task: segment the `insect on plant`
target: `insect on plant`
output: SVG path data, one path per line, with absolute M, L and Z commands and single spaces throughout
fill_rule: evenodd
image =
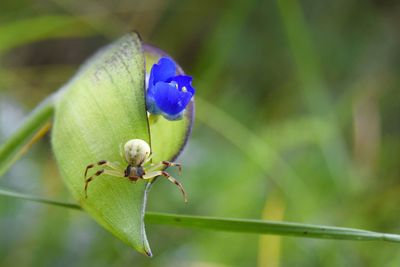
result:
M 95 178 L 103 174 L 111 175 L 115 177 L 126 178 L 133 182 L 140 180 L 150 180 L 158 176 L 164 177 L 177 186 L 183 194 L 184 200 L 187 203 L 187 196 L 182 184 L 168 173 L 164 171 L 158 170 L 162 167 L 167 167 L 174 166 L 178 167 L 179 172 L 181 175 L 181 166 L 180 164 L 167 161 L 163 161 L 154 164 L 150 162 L 152 156 L 150 146 L 144 140 L 138 139 L 133 139 L 126 142 L 123 149 L 125 161 L 129 165 L 124 169 L 120 167 L 120 166 L 106 160 L 101 160 L 96 163 L 94 163 L 87 165 L 84 175 L 85 179 L 85 184 L 84 188 L 86 198 L 89 183 Z M 87 176 L 89 169 L 94 168 L 96 165 L 101 166 L 108 167 L 108 169 L 103 168 L 99 170 L 94 174 L 88 177 Z

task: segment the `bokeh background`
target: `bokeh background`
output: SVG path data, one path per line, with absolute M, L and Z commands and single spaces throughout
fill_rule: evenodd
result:
M 352 227 L 400 234 L 399 216 L 400 212 L 400 48 L 400 2 L 391 0 L 371 1 L 344 0 L 312 1 L 281 0 L 183 1 L 174 0 L 118 1 L 17 0 L 0 2 L 0 143 L 22 123 L 23 117 L 39 103 L 71 78 L 79 65 L 97 49 L 133 29 L 140 32 L 144 41 L 157 46 L 170 53 L 195 80 L 197 112 L 192 137 L 179 160 L 184 164 L 183 182 L 190 197 L 190 204 L 184 205 L 178 190 L 166 181 L 158 181 L 150 195 L 148 210 L 175 213 L 246 218 L 258 218 Z M 147 225 L 148 236 L 155 258 L 149 259 L 131 249 L 94 223 L 85 213 L 0 196 L 0 266 L 331 266 L 400 266 L 399 244 L 263 236 Z M 47 137 L 41 141 L 0 180 L 0 186 L 27 193 L 56 199 L 72 201 L 58 173 Z

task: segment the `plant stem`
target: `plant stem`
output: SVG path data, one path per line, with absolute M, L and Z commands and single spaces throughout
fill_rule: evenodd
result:
M 348 228 L 324 226 L 286 222 L 280 222 L 260 220 L 224 218 L 200 216 L 147 212 L 145 216 L 146 223 L 192 228 L 208 229 L 212 230 L 236 232 L 248 233 L 296 236 L 308 238 L 349 240 L 362 241 L 382 241 L 400 243 L 400 235 L 382 233 Z M 0 195 L 23 199 L 72 209 L 81 210 L 80 206 L 76 204 L 61 202 L 25 194 L 0 189 Z
M 44 135 L 49 128 L 48 122 L 52 116 L 54 112 L 54 105 L 53 98 L 49 98 L 40 105 L 27 117 L 25 121 L 22 125 L 12 136 L 8 138 L 6 142 L 0 146 L 0 177 L 10 168 L 12 164 L 22 156 L 26 149 L 23 149 L 26 144 L 34 137 L 35 141 Z M 34 136 L 40 130 L 40 136 Z
M 1 196 L 5 196 L 17 198 L 31 201 L 41 203 L 68 208 L 79 210 L 81 210 L 81 208 L 79 205 L 71 203 L 67 203 L 65 202 L 52 200 L 40 197 L 30 195 L 12 191 L 8 190 L 0 189 L 0 194 Z

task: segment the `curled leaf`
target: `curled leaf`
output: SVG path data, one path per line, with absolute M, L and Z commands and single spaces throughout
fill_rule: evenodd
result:
M 63 178 L 74 197 L 87 212 L 101 225 L 130 246 L 147 255 L 151 256 L 151 251 L 147 241 L 143 219 L 146 203 L 147 193 L 151 184 L 143 180 L 133 183 L 127 179 L 104 175 L 98 176 L 90 185 L 87 199 L 84 192 L 84 172 L 87 165 L 102 160 L 107 160 L 124 167 L 125 163 L 121 155 L 121 146 L 131 139 L 141 139 L 150 144 L 156 161 L 167 160 L 172 160 L 178 155 L 186 141 L 192 120 L 192 107 L 183 120 L 176 122 L 165 121 L 161 118 L 149 124 L 145 103 L 145 60 L 150 63 L 152 58 L 157 58 L 157 54 L 144 52 L 141 41 L 135 33 L 130 33 L 101 50 L 90 59 L 64 88 L 58 98 L 55 109 L 55 117 L 52 138 L 53 149 Z

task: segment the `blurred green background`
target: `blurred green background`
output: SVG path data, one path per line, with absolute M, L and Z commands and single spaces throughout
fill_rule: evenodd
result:
M 184 205 L 178 191 L 166 181 L 158 181 L 150 194 L 148 210 L 175 213 L 246 218 L 257 218 L 352 227 L 384 232 L 400 233 L 400 121 L 400 34 L 400 2 L 391 0 L 358 1 L 354 0 L 308 1 L 283 0 L 279 1 L 244 0 L 226 1 L 165 1 L 157 0 L 139 1 L 125 0 L 117 1 L 18 0 L 0 2 L 0 144 L 22 123 L 22 118 L 47 96 L 62 86 L 74 73 L 80 64 L 97 49 L 133 29 L 140 32 L 144 41 L 158 46 L 173 56 L 193 79 L 197 91 L 196 120 L 189 144 L 179 159 L 184 165 L 182 181 L 190 197 L 189 205 Z M 317 240 L 301 238 L 263 236 L 147 225 L 148 237 L 155 256 L 152 260 L 137 253 L 97 225 L 85 213 L 0 196 L 0 266 L 264 266 L 400 266 L 399 244 L 369 242 Z M 57 171 L 48 137 L 41 141 L 0 180 L 0 186 L 31 194 L 72 201 Z

